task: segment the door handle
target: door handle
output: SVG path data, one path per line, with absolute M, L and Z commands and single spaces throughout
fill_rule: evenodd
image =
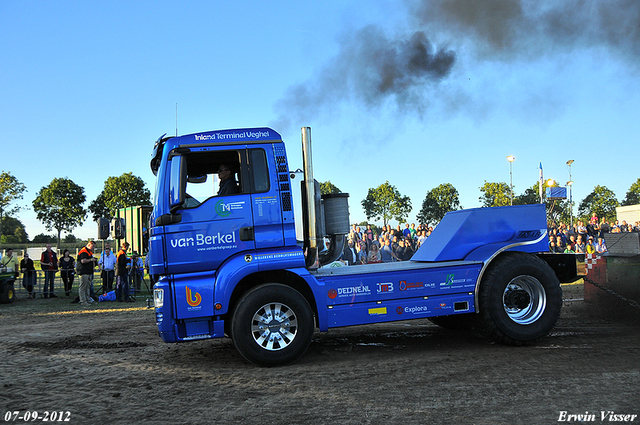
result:
M 240 240 L 243 241 L 250 241 L 254 240 L 254 229 L 251 225 L 250 227 L 244 227 L 240 228 Z

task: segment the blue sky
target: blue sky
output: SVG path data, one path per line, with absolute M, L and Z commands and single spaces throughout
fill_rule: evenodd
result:
M 484 181 L 509 183 L 508 155 L 513 155 L 513 189 L 518 195 L 537 181 L 539 163 L 543 164 L 545 177 L 564 183 L 570 179 L 566 162 L 572 158 L 573 197 L 577 204 L 598 185 L 608 186 L 620 201 L 640 175 L 638 170 L 640 29 L 640 3 L 631 0 L 525 2 L 502 0 L 293 2 L 151 1 L 25 1 L 0 1 L 0 94 L 0 125 L 4 138 L 0 164 L 27 186 L 19 217 L 31 238 L 46 231 L 29 208 L 37 192 L 57 177 L 67 177 L 85 188 L 88 204 L 99 195 L 107 178 L 131 172 L 144 179 L 152 192 L 155 182 L 148 166 L 153 143 L 162 133 L 176 134 L 183 134 L 217 129 L 271 126 L 284 136 L 292 169 L 300 167 L 300 126 L 312 126 L 315 177 L 350 193 L 351 222 L 365 220 L 360 204 L 368 189 L 388 181 L 413 200 L 412 222 L 429 190 L 445 182 L 457 187 L 463 207 L 476 207 Z M 96 237 L 96 226 L 88 215 L 87 223 L 73 232 L 78 237 Z

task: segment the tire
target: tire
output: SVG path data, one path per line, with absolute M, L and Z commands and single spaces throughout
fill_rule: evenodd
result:
M 466 313 L 462 314 L 434 317 L 428 318 L 431 322 L 440 327 L 451 330 L 468 330 L 473 328 L 477 320 L 477 313 Z
M 562 292 L 558 278 L 548 264 L 534 255 L 523 253 L 506 253 L 489 266 L 481 283 L 479 296 L 480 320 L 479 330 L 491 339 L 505 344 L 518 346 L 531 345 L 548 334 L 555 324 L 560 314 L 562 303 Z
M 15 299 L 14 280 L 7 280 L 0 281 L 0 303 L 12 303 Z
M 235 307 L 231 323 L 231 336 L 236 348 L 245 359 L 259 366 L 279 366 L 292 363 L 303 355 L 309 346 L 315 329 L 312 310 L 307 301 L 299 292 L 292 288 L 281 284 L 265 284 L 252 289 L 243 296 Z

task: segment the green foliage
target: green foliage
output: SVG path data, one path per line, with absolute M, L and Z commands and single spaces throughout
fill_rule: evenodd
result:
M 76 227 L 82 225 L 86 217 L 87 212 L 82 206 L 86 199 L 84 192 L 84 188 L 76 184 L 71 180 L 67 178 L 56 178 L 47 186 L 42 188 L 38 193 L 32 204 L 38 220 L 42 222 L 49 231 L 55 229 L 57 232 L 57 240 L 60 240 L 60 235 L 62 231 L 70 232 Z
M 322 195 L 327 194 L 342 193 L 342 192 L 339 188 L 334 185 L 329 181 L 325 182 L 321 182 L 320 184 L 321 192 Z
M 135 176 L 131 173 L 125 173 L 118 177 L 110 177 L 105 181 L 103 190 L 94 201 L 91 202 L 88 208 L 92 215 L 95 222 L 100 218 L 112 219 L 115 215 L 118 209 L 135 206 L 151 204 L 150 191 L 146 189 L 144 181 L 139 177 Z
M 28 236 L 26 232 L 24 224 L 19 220 L 15 218 L 11 217 L 4 217 L 1 221 L 4 235 L 0 236 L 0 243 L 24 243 L 28 242 Z
M 482 203 L 482 207 L 493 207 L 510 205 L 511 202 L 509 184 L 502 182 L 487 182 L 485 179 L 484 185 L 478 189 L 484 194 L 479 199 Z
M 623 206 L 634 205 L 640 204 L 640 177 L 636 182 L 632 184 L 627 192 L 624 200 L 621 205 Z
M 546 197 L 546 189 L 549 187 L 559 187 L 558 183 L 554 181 L 553 184 L 549 185 L 549 179 L 543 183 L 542 201 L 546 204 L 546 210 L 549 220 L 553 222 L 569 222 L 571 214 L 568 200 L 548 200 Z M 537 180 L 531 187 L 526 189 L 523 194 L 514 197 L 513 205 L 527 205 L 540 203 L 539 183 Z
M 520 195 L 514 197 L 513 204 L 516 205 L 528 205 L 540 203 L 539 188 L 537 181 L 532 187 L 526 189 L 524 193 Z
M 376 188 L 370 188 L 366 198 L 360 202 L 368 219 L 374 218 L 376 220 L 382 219 L 384 226 L 388 224 L 389 220 L 393 218 L 399 222 L 405 222 L 412 208 L 410 198 L 406 196 L 401 195 L 395 186 L 390 185 L 388 181 Z
M 422 205 L 421 209 L 416 218 L 420 223 L 428 225 L 434 225 L 441 221 L 447 212 L 460 209 L 459 193 L 455 187 L 449 183 L 445 183 L 438 186 L 427 193 Z
M 616 213 L 615 209 L 619 205 L 614 193 L 614 192 L 604 186 L 597 185 L 590 194 L 581 201 L 578 210 L 578 216 L 588 221 L 594 212 L 598 218 L 604 218 L 609 221 L 615 219 Z
M 74 243 L 78 241 L 78 239 L 72 234 L 67 234 L 63 240 L 64 243 Z
M 41 233 L 41 234 L 36 235 L 33 239 L 32 243 L 55 243 L 57 240 L 55 236 L 47 235 Z
M 22 183 L 14 176 L 9 172 L 3 171 L 0 175 L 0 236 L 3 236 L 3 218 L 15 214 L 20 210 L 20 206 L 12 205 L 15 201 L 23 198 L 23 194 L 26 190 L 26 186 Z

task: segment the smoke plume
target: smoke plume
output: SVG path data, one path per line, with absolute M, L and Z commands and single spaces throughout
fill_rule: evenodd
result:
M 455 62 L 455 53 L 445 48 L 436 48 L 422 31 L 417 31 L 405 37 L 391 39 L 377 26 L 369 25 L 351 34 L 345 34 L 342 39 L 340 52 L 318 72 L 316 78 L 312 81 L 290 87 L 284 97 L 275 106 L 280 112 L 280 125 L 286 125 L 288 121 L 306 121 L 322 113 L 325 107 L 333 108 L 345 100 L 350 100 L 373 109 L 390 102 L 399 110 L 423 110 L 428 101 L 425 97 L 427 87 L 447 77 Z
M 449 77 L 457 63 L 463 60 L 465 66 L 472 61 L 526 62 L 556 55 L 569 54 L 578 49 L 600 49 L 598 55 L 608 55 L 636 67 L 640 58 L 640 1 L 636 0 L 481 0 L 406 0 L 405 4 L 414 27 L 392 39 L 379 27 L 371 25 L 352 33 L 345 34 L 341 40 L 339 53 L 320 69 L 310 81 L 291 86 L 275 106 L 279 117 L 278 128 L 315 120 L 327 112 L 336 113 L 342 105 L 364 106 L 371 111 L 392 106 L 396 116 L 401 117 L 408 113 L 421 117 L 436 100 L 448 110 L 482 110 L 491 99 L 475 99 L 458 80 L 443 88 L 441 83 Z M 554 100 L 541 93 L 532 93 L 537 97 L 552 105 Z M 490 80 L 489 85 L 499 83 Z
M 640 2 L 633 0 L 564 0 L 560 1 L 508 0 L 445 0 L 439 1 L 410 1 L 410 16 L 416 18 L 417 25 L 458 39 L 463 38 L 472 43 L 479 54 L 493 58 L 511 59 L 516 56 L 520 59 L 527 55 L 537 56 L 571 51 L 578 48 L 603 47 L 631 62 L 637 62 L 640 57 Z

